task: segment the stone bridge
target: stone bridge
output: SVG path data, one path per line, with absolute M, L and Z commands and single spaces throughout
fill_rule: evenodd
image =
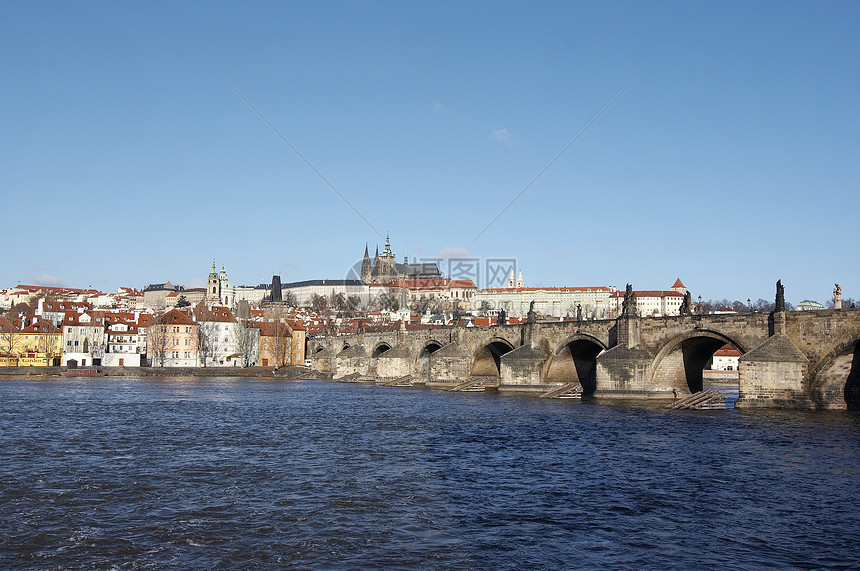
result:
M 452 387 L 478 376 L 500 391 L 546 391 L 568 383 L 580 383 L 584 394 L 596 397 L 680 397 L 703 389 L 703 367 L 720 347 L 728 343 L 740 352 L 738 406 L 837 409 L 860 409 L 860 357 L 857 350 L 860 339 L 860 309 L 707 315 L 652 318 L 624 316 L 614 320 L 567 322 L 541 322 L 491 327 L 445 328 L 331 336 L 310 341 L 308 354 L 316 371 L 331 373 L 334 379 L 355 374 L 383 381 L 408 376 L 429 386 Z

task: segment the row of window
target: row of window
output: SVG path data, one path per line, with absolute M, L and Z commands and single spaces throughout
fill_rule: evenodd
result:
M 172 358 L 177 359 L 178 359 L 180 354 L 179 351 L 174 351 L 172 354 Z M 186 351 L 185 353 L 184 351 L 184 358 L 186 359 L 190 359 L 191 357 L 191 353 Z

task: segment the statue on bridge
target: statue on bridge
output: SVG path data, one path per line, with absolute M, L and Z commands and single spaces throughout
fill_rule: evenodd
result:
M 498 326 L 502 326 L 506 325 L 506 313 L 504 309 L 501 309 L 499 313 L 497 319 L 497 324 Z
M 578 322 L 582 321 L 582 308 L 581 304 L 577 304 L 577 314 L 576 319 Z
M 533 299 L 530 303 L 529 310 L 527 314 L 527 323 L 530 324 L 536 323 L 537 319 L 537 315 L 534 310 L 535 302 Z
M 688 290 L 684 296 L 682 303 L 679 308 L 679 315 L 683 316 L 692 314 L 692 301 L 691 294 Z
M 781 283 L 781 279 L 776 282 L 776 295 L 774 311 L 777 312 L 784 312 L 785 310 L 784 287 Z
M 638 317 L 637 308 L 636 297 L 631 284 L 627 283 L 626 289 L 622 303 L 622 316 L 627 317 Z
M 837 282 L 834 289 L 833 294 L 834 309 L 842 309 L 842 288 Z

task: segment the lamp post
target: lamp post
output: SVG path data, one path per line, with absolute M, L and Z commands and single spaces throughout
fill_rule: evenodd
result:
M 749 297 L 747 300 L 749 312 L 751 313 L 752 311 L 751 301 Z
M 698 312 L 700 315 L 703 314 L 702 306 L 701 304 L 702 298 L 700 294 L 698 297 Z

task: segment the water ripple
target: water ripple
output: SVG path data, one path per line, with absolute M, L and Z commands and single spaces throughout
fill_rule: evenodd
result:
M 114 569 L 307 568 L 339 569 L 428 567 L 434 569 L 598 569 L 722 567 L 733 569 L 857 568 L 860 564 L 855 547 L 860 525 L 856 479 L 860 447 L 860 418 L 857 414 L 765 411 L 669 411 L 644 403 L 548 402 L 533 398 L 449 393 L 358 385 L 219 379 L 94 379 L 0 382 L 0 568 Z

